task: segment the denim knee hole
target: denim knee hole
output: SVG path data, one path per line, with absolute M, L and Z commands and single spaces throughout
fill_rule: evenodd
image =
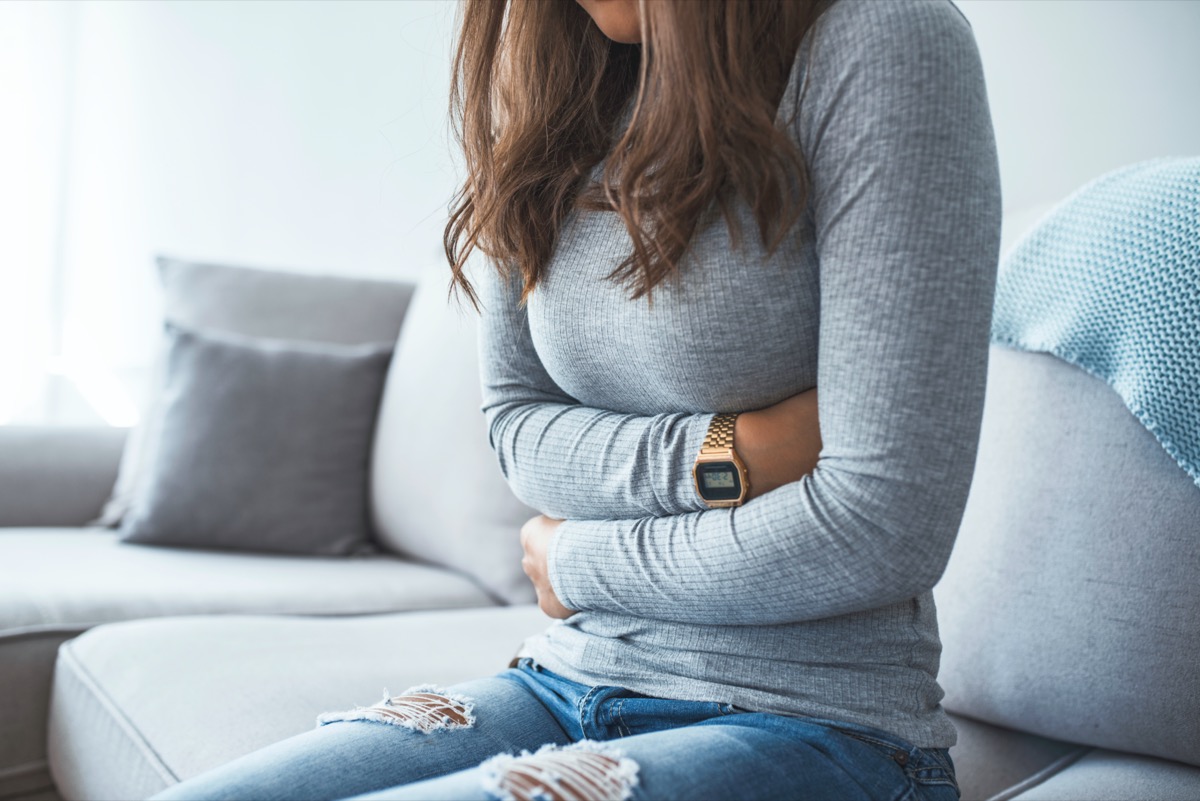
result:
M 638 781 L 638 764 L 610 744 L 585 740 L 566 746 L 547 744 L 532 753 L 526 750 L 519 755 L 499 754 L 481 764 L 483 788 L 495 801 L 588 801 L 592 799 L 610 799 L 621 801 L 630 797 Z
M 393 697 L 385 688 L 382 700 L 368 707 L 356 707 L 347 711 L 322 713 L 317 720 L 318 726 L 341 721 L 372 721 L 409 728 L 424 733 L 442 729 L 466 728 L 474 725 L 473 703 L 470 699 L 435 685 L 420 685 L 408 689 L 399 695 Z

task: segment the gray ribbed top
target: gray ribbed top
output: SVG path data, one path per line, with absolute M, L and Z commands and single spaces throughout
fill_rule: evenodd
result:
M 809 212 L 774 257 L 765 258 L 750 211 L 738 203 L 746 238 L 736 252 L 720 215 L 712 214 L 684 260 L 681 282 L 659 287 L 650 305 L 605 277 L 631 249 L 630 239 L 614 213 L 575 213 L 564 229 L 546 279 L 521 309 L 515 290 L 490 274 L 480 281 L 485 305 L 481 334 L 484 403 L 494 447 L 515 494 L 547 515 L 564 518 L 548 556 L 552 584 L 565 605 L 580 612 L 525 642 L 522 651 L 567 678 L 665 697 L 729 702 L 748 709 L 856 722 L 887 730 L 923 747 L 949 747 L 955 738 L 936 679 L 940 649 L 931 589 L 946 565 L 967 496 L 980 426 L 1000 224 L 997 162 L 981 67 L 970 27 L 950 2 L 839 0 L 801 46 L 777 119 L 798 139 L 811 175 Z M 713 412 L 755 410 L 817 385 L 824 448 L 814 473 L 732 510 L 707 510 L 695 492 L 690 470 Z M 788 123 L 807 73 L 808 86 L 794 126 Z

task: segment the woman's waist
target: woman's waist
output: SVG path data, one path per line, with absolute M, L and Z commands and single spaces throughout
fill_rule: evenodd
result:
M 953 733 L 939 705 L 943 694 L 936 678 L 940 649 L 935 628 L 926 632 L 896 611 L 874 610 L 880 614 L 855 615 L 836 626 L 831 620 L 766 626 L 701 626 L 642 620 L 606 613 L 581 613 L 526 640 L 520 652 L 573 681 L 594 685 L 615 685 L 654 696 L 730 703 L 747 710 L 854 721 L 901 733 L 924 744 L 944 747 Z M 876 623 L 896 630 L 877 635 Z
M 936 676 L 941 649 L 931 592 L 915 598 L 883 607 L 833 617 L 769 625 L 706 625 L 646 619 L 613 612 L 583 611 L 547 630 L 542 636 L 559 646 L 563 653 L 604 658 L 618 656 L 623 660 L 651 664 L 668 663 L 686 665 L 696 676 L 736 668 L 783 673 L 824 669 L 845 672 L 918 672 Z

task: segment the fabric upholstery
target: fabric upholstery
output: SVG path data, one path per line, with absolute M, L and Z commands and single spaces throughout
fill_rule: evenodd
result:
M 207 550 L 147 547 L 119 541 L 114 533 L 74 529 L 7 529 L 0 532 L 0 634 L 41 626 L 80 626 L 152 616 L 205 613 L 325 614 L 332 615 L 365 614 L 413 609 L 492 605 L 489 599 L 470 578 L 444 569 L 417 564 L 388 555 L 340 558 L 234 553 Z
M 161 423 L 144 480 L 120 526 L 123 539 L 130 542 L 318 555 L 343 555 L 373 551 L 367 510 L 367 473 L 376 416 L 392 345 L 331 345 L 208 333 L 168 324 L 168 364 Z
M 58 644 L 99 623 L 149 617 L 203 613 L 248 613 L 314 615 L 366 615 L 415 609 L 487 606 L 492 601 L 470 578 L 449 570 L 420 565 L 387 555 L 356 558 L 331 558 L 267 555 L 144 546 L 120 542 L 115 533 L 97 529 L 0 529 L 0 798 L 45 780 L 45 726 L 55 654 Z
M 54 627 L 32 627 L 25 630 L 0 633 L 0 799 L 15 797 L 23 799 L 37 790 L 53 786 L 46 759 L 47 714 L 52 669 L 59 644 L 79 633 L 77 629 L 61 629 Z
M 201 263 L 163 257 L 157 261 L 166 318 L 185 327 L 202 328 L 255 337 L 347 344 L 394 341 L 398 335 L 413 285 L 396 281 L 311 274 Z
M 55 777 L 67 798 L 85 799 L 142 797 L 242 754 L 313 726 L 317 714 L 372 703 L 387 689 L 395 693 L 425 681 L 444 685 L 502 670 L 522 638 L 549 622 L 532 604 L 516 607 L 386 615 L 338 620 L 236 616 L 137 621 L 99 627 L 63 646 L 56 675 L 50 730 L 51 756 Z M 966 800 L 991 798 L 1077 755 L 1080 748 L 956 717 L 961 739 L 952 751 Z
M 67 725 L 79 736 L 86 735 L 100 751 L 74 753 L 63 759 L 55 785 L 70 799 L 144 799 L 174 782 L 174 777 L 162 767 L 152 750 L 135 731 L 131 731 L 123 712 L 113 706 L 103 688 L 97 687 L 86 670 L 78 666 L 69 649 L 61 652 L 55 667 L 54 705 L 60 710 L 69 711 Z M 55 755 L 56 741 L 49 742 L 50 754 Z M 110 768 L 120 765 L 119 772 Z
M 79 526 L 96 517 L 105 500 L 112 491 L 127 430 L 107 427 L 0 426 L 0 527 L 39 526 Z
M 476 344 L 476 313 L 468 306 L 461 310 L 447 299 L 448 270 L 442 269 L 425 272 L 413 300 L 389 370 L 379 413 L 371 476 L 372 496 L 371 505 L 378 542 L 393 551 L 438 564 L 451 566 L 475 576 L 497 599 L 513 604 L 534 601 L 535 593 L 520 565 L 519 526 L 538 513 L 516 500 L 505 481 L 489 444 L 483 415 Z
M 396 692 L 427 681 L 445 685 L 504 669 L 521 639 L 551 622 L 533 605 L 443 613 L 422 612 L 341 619 L 268 618 L 245 616 L 180 618 L 136 621 L 99 627 L 63 646 L 58 664 L 50 722 L 50 759 L 55 780 L 65 797 L 75 799 L 137 799 L 262 746 L 313 727 L 318 714 L 373 703 L 387 689 Z
M 1200 768 L 1174 762 L 1107 751 L 1093 751 L 1063 771 L 1013 797 L 1013 801 L 1111 801 L 1181 801 L 1200 798 Z
M 165 320 L 187 327 L 254 337 L 340 344 L 394 343 L 413 289 L 410 283 L 296 273 L 203 263 L 160 257 L 157 263 L 162 288 Z M 122 457 L 120 471 L 112 496 L 96 523 L 110 527 L 119 523 L 130 504 L 147 466 L 160 422 L 160 401 L 163 367 L 161 358 L 138 424 L 132 431 Z
M 958 716 L 951 715 L 958 732 L 958 743 L 950 749 L 963 801 L 983 801 L 1000 797 L 1035 777 L 1052 775 L 1063 769 L 1091 749 L 1085 746 L 1052 740 Z
M 5 801 L 64 801 L 57 792 L 52 783 L 48 783 L 44 788 L 27 792 L 20 792 L 11 798 L 5 798 Z
M 993 347 L 980 449 L 972 489 L 953 556 L 936 592 L 944 647 L 941 674 L 947 709 L 987 722 L 1056 739 L 1200 764 L 1200 628 L 1200 585 L 1195 580 L 1200 571 L 1200 490 L 1104 382 L 1052 356 Z

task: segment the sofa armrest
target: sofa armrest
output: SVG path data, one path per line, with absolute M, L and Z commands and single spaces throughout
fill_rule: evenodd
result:
M 99 427 L 0 426 L 0 527 L 80 526 L 98 517 L 114 486 L 128 429 Z

